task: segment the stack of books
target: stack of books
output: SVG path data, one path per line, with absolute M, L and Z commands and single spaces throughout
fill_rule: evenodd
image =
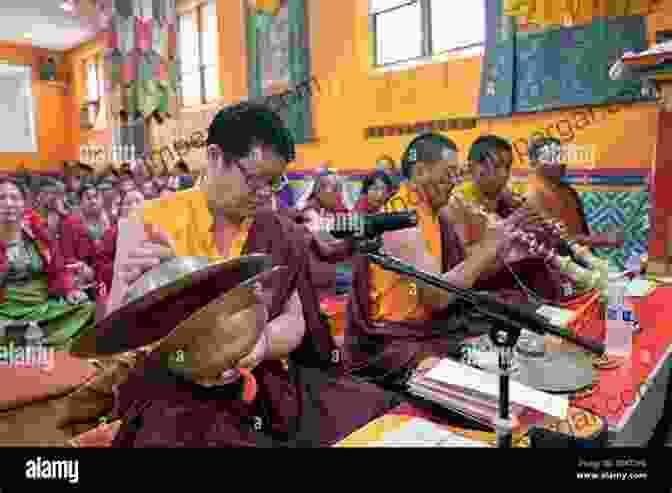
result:
M 430 401 L 488 427 L 493 427 L 499 416 L 499 375 L 485 371 L 445 358 L 435 368 L 424 374 L 417 374 L 409 381 L 408 389 L 411 394 Z M 567 418 L 569 404 L 567 398 L 541 392 L 511 380 L 509 384 L 510 407 L 509 412 L 515 429 L 519 424 L 519 418 L 528 408 L 563 419 Z

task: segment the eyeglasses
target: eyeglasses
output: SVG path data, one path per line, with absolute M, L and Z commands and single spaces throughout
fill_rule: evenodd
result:
M 248 187 L 254 192 L 259 192 L 269 188 L 273 193 L 277 193 L 283 189 L 288 183 L 288 178 L 284 175 L 276 177 L 261 177 L 248 170 L 241 162 L 235 161 L 234 163 L 240 171 Z M 217 148 L 211 147 L 208 151 L 209 160 L 216 161 L 220 158 L 220 152 Z
M 252 192 L 260 192 L 265 190 L 272 191 L 274 190 L 274 182 L 272 178 L 266 177 L 261 177 L 245 169 L 245 167 L 239 162 L 235 162 L 235 164 L 238 168 L 243 176 L 246 183 Z

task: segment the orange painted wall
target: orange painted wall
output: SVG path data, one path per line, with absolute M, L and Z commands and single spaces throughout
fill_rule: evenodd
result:
M 481 57 L 455 59 L 441 64 L 426 65 L 410 70 L 380 74 L 369 68 L 367 1 L 343 0 L 338 2 L 312 2 L 312 67 L 323 91 L 315 97 L 315 122 L 319 143 L 300 146 L 296 168 L 313 167 L 327 158 L 338 168 L 360 169 L 373 166 L 378 155 L 389 154 L 398 159 L 414 135 L 366 140 L 363 136 L 364 127 L 448 118 L 477 116 L 481 66 Z M 510 118 L 480 120 L 476 129 L 443 132 L 458 144 L 462 159 L 475 138 L 482 133 L 495 133 L 513 140 L 527 138 L 536 130 L 551 127 L 563 119 L 571 120 L 576 144 L 593 144 L 596 156 L 596 166 L 610 168 L 649 167 L 652 162 L 658 109 L 651 103 L 595 109 L 590 125 L 576 110 L 547 112 L 529 115 L 515 115 Z M 672 1 L 666 1 L 664 10 L 652 15 L 649 23 L 650 37 L 655 40 L 655 30 L 672 27 Z M 563 122 L 559 125 L 564 137 L 569 134 L 568 124 Z M 523 166 L 527 163 L 523 160 L 516 165 Z M 550 132 L 558 136 L 557 128 Z
M 379 155 L 388 154 L 398 159 L 414 135 L 366 140 L 364 134 L 365 127 L 455 117 L 473 117 L 477 115 L 482 57 L 459 58 L 443 63 L 426 65 L 410 70 L 382 74 L 369 68 L 368 3 L 364 0 L 310 0 L 308 4 L 312 71 L 320 83 L 313 99 L 313 112 L 316 142 L 298 146 L 294 169 L 314 168 L 327 159 L 340 169 L 360 169 L 372 167 Z M 457 143 L 463 159 L 473 139 L 484 133 L 495 133 L 513 140 L 528 138 L 535 130 L 551 128 L 560 121 L 551 134 L 566 136 L 570 124 L 575 135 L 574 143 L 594 145 L 597 167 L 647 168 L 652 164 L 658 108 L 652 103 L 595 108 L 590 123 L 586 124 L 585 109 L 547 112 L 529 115 L 515 115 L 510 118 L 480 120 L 476 129 L 444 132 Z M 223 104 L 233 103 L 247 96 L 247 61 L 243 1 L 218 0 L 220 43 L 220 84 Z M 77 68 L 83 58 L 103 47 L 101 41 L 94 41 L 67 53 L 68 69 L 73 72 L 73 98 L 69 101 L 71 125 L 70 156 L 76 158 L 79 144 L 88 142 L 107 143 L 112 133 L 85 132 L 79 129 L 79 102 L 84 89 L 83 73 Z M 655 39 L 655 31 L 672 27 L 672 0 L 665 0 L 663 8 L 649 17 L 650 40 Z M 515 165 L 526 165 L 523 159 Z
M 12 64 L 33 65 L 33 91 L 36 113 L 35 118 L 38 141 L 38 153 L 0 153 L 0 170 L 13 170 L 24 165 L 27 169 L 43 171 L 53 169 L 60 166 L 60 162 L 68 158 L 70 137 L 69 125 L 67 123 L 69 116 L 67 109 L 68 92 L 66 88 L 55 84 L 39 81 L 39 66 L 46 58 L 54 53 L 48 50 L 32 47 L 28 45 L 18 45 L 4 42 L 0 42 L 0 59 Z M 66 82 L 69 78 L 69 74 L 65 65 L 60 63 L 58 76 L 58 80 Z M 3 122 L 4 125 L 12 122 Z

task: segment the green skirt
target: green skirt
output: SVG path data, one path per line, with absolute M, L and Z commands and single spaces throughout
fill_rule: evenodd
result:
M 5 302 L 0 304 L 0 320 L 27 321 L 36 321 L 43 322 L 41 326 L 47 337 L 46 344 L 60 349 L 67 349 L 72 341 L 84 330 L 95 324 L 96 305 L 92 302 L 75 305 L 68 304 L 63 300 L 49 298 L 47 278 L 37 278 L 23 287 L 5 287 Z

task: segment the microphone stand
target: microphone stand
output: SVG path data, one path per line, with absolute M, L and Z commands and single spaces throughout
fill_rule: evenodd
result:
M 507 306 L 489 297 L 452 285 L 439 275 L 421 271 L 410 265 L 386 254 L 382 250 L 382 236 L 372 238 L 354 238 L 355 251 L 364 254 L 372 261 L 387 270 L 403 275 L 412 277 L 434 287 L 448 291 L 461 300 L 468 303 L 477 311 L 487 318 L 498 323 L 490 328 L 490 337 L 497 350 L 499 370 L 499 396 L 498 403 L 499 419 L 494 422 L 498 448 L 512 448 L 513 423 L 510 414 L 510 378 L 513 361 L 514 348 L 523 329 L 531 330 L 541 335 L 548 333 L 564 338 L 597 354 L 604 354 L 604 346 L 581 337 L 572 335 L 540 318 L 533 324 L 526 324 L 505 314 L 496 312 L 488 308 L 498 305 Z

